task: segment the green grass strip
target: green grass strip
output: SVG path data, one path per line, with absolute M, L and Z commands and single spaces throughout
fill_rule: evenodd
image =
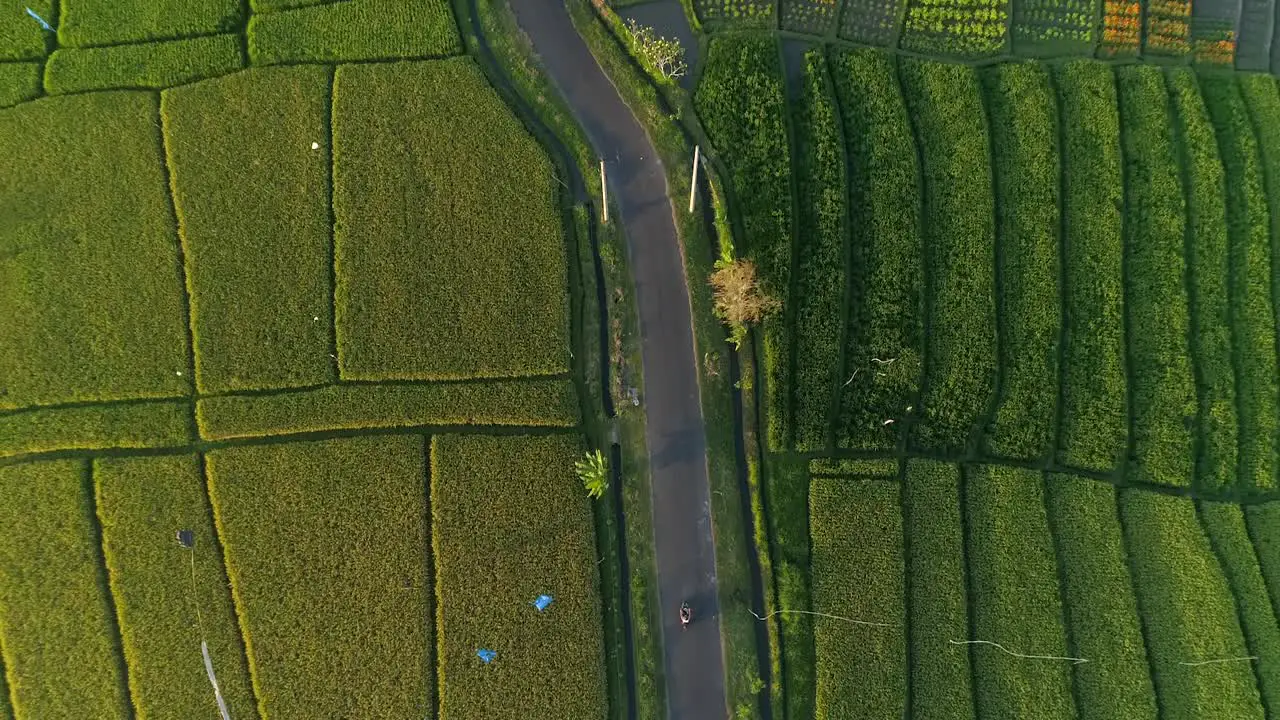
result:
M 233 717 L 251 717 L 256 711 L 237 620 L 233 610 L 198 458 L 194 456 L 95 460 L 94 468 L 98 515 L 101 521 L 104 553 L 116 604 L 134 704 L 139 717 L 217 717 L 218 710 L 202 659 L 201 642 L 207 642 L 219 686 Z M 185 549 L 175 540 L 179 530 L 191 530 L 196 540 L 192 549 Z
M 809 515 L 809 477 L 802 462 L 793 456 L 772 455 L 766 458 L 765 491 L 769 504 L 767 519 L 777 599 L 777 609 L 795 611 L 778 615 L 781 638 L 782 681 L 786 689 L 786 717 L 791 718 L 813 718 L 816 712 L 816 660 L 813 616 L 804 613 L 814 611 L 810 587 L 811 571 Z
M 4 231 L 0 243 L 0 301 L 6 320 L 0 323 L 0 378 L 5 378 L 0 410 L 62 403 L 180 396 L 190 392 L 181 278 L 177 262 L 178 245 L 161 160 L 156 98 L 146 93 L 104 93 L 65 98 L 49 98 L 0 111 L 0 197 L 4 197 Z
M 54 34 L 47 31 L 24 11 L 28 7 L 48 22 L 55 23 L 54 8 L 55 0 L 29 0 L 19 7 L 11 4 L 0 17 L 0 61 L 25 60 L 41 58 L 46 54 L 47 46 L 56 41 Z
M 1235 597 L 1249 654 L 1257 657 L 1256 666 L 1260 694 L 1264 708 L 1280 708 L 1280 674 L 1274 671 L 1280 667 L 1280 625 L 1273 610 L 1270 596 L 1262 575 L 1258 557 L 1250 538 L 1242 509 L 1239 505 L 1207 502 L 1201 506 L 1201 517 Z
M 566 379 L 538 379 L 474 383 L 406 385 L 345 385 L 273 395 L 226 396 L 201 399 L 196 406 L 201 436 L 211 440 L 345 429 L 456 425 L 573 427 L 579 420 L 579 405 L 572 383 Z
M 462 47 L 454 17 L 447 0 L 347 0 L 277 13 L 256 14 L 250 19 L 247 30 L 250 57 L 253 65 L 306 62 L 327 62 L 384 60 L 446 56 L 461 53 Z
M 1185 258 L 1190 270 L 1192 303 L 1191 327 L 1191 346 L 1200 382 L 1197 427 L 1201 448 L 1196 474 L 1197 486 L 1211 491 L 1225 489 L 1233 484 L 1237 461 L 1237 429 L 1236 392 L 1229 307 L 1229 241 L 1226 216 L 1225 177 L 1211 120 L 1192 71 L 1184 68 L 1169 70 L 1168 83 L 1180 129 L 1178 140 L 1183 150 L 1186 166 L 1188 226 L 1191 230 Z
M 1217 133 L 1219 149 L 1226 173 L 1227 216 L 1230 233 L 1230 315 L 1234 334 L 1239 422 L 1239 465 L 1235 479 L 1243 491 L 1264 491 L 1276 488 L 1277 458 L 1277 432 L 1280 427 L 1280 390 L 1277 385 L 1276 330 L 1273 307 L 1272 247 L 1267 198 L 1257 142 L 1240 89 L 1232 75 L 1202 76 L 1201 87 Z M 1270 119 L 1280 122 L 1280 111 Z
M 923 244 L 920 228 L 920 188 L 918 158 L 910 122 L 890 56 L 872 49 L 833 53 L 831 63 L 843 120 L 847 154 L 850 224 L 848 320 L 845 349 L 845 377 L 837 379 L 842 382 L 836 436 L 838 446 L 857 449 L 893 449 L 897 444 L 902 423 L 884 424 L 885 419 L 902 419 L 916 399 L 921 379 L 924 341 Z
M 591 508 L 572 464 L 582 453 L 582 441 L 575 437 L 495 437 L 446 435 L 433 438 L 431 450 L 432 547 L 436 558 L 440 654 L 441 716 L 457 720 L 492 718 L 496 708 L 518 708 L 521 716 L 548 718 L 601 718 L 609 712 L 600 622 L 599 578 Z M 553 604 L 541 613 L 531 604 L 543 592 L 554 596 Z M 485 666 L 475 654 L 481 647 L 498 653 L 493 666 Z
M 9 107 L 39 97 L 42 91 L 41 80 L 41 65 L 37 63 L 7 63 L 0 63 L 0 108 Z
M 132 718 L 106 579 L 99 563 L 100 551 L 87 465 L 83 461 L 67 460 L 0 467 L 0 611 L 0 645 L 16 718 Z
M 120 88 L 162 89 L 235 72 L 243 67 L 240 36 L 227 34 L 161 42 L 80 49 L 66 48 L 55 51 L 50 57 L 45 69 L 45 89 L 50 95 Z
M 189 402 L 160 400 L 137 403 L 37 409 L 0 415 L 0 458 L 62 450 L 96 450 L 118 448 L 132 449 L 182 446 L 192 441 Z
M 1054 543 L 1046 515 L 1043 478 L 1037 471 L 1001 466 L 977 466 L 967 471 L 966 510 L 970 531 L 968 561 L 973 594 L 975 639 L 997 642 L 1015 652 L 1029 655 L 1069 657 Z M 978 714 L 982 717 L 1034 717 L 1046 720 L 1077 717 L 1072 694 L 1072 665 L 1071 661 L 1017 658 L 988 645 L 974 648 L 974 669 Z
M 333 323 L 330 256 L 328 115 L 329 111 L 329 69 L 314 66 L 257 69 L 164 92 L 161 104 L 179 228 L 183 240 L 193 315 L 197 386 L 202 393 L 315 385 L 331 381 L 330 332 Z
M 1280 500 L 1260 505 L 1245 507 L 1245 513 L 1249 532 L 1252 539 L 1264 580 L 1269 591 L 1275 613 L 1280 618 Z
M 926 260 L 930 291 L 927 366 L 920 420 L 912 444 L 935 452 L 963 452 L 971 433 L 986 413 L 993 390 L 996 370 L 995 227 L 991 161 L 986 116 L 976 73 L 970 67 L 904 59 L 900 62 L 904 88 L 916 125 L 924 167 Z
M 884 481 L 820 480 L 810 483 L 810 502 L 812 546 L 813 599 L 815 611 L 833 616 L 890 625 L 886 627 L 855 624 L 826 615 L 815 618 L 815 642 L 817 659 L 817 718 L 902 717 L 906 711 L 908 670 L 906 660 L 903 530 L 898 484 Z
M 546 153 L 497 95 L 473 60 L 462 58 L 447 61 L 341 66 L 336 73 L 334 92 L 334 134 L 338 356 L 343 378 L 353 379 L 447 379 L 513 377 L 566 373 L 570 368 L 567 248 L 558 202 L 559 183 Z
M 965 542 L 961 515 L 959 470 L 956 466 L 925 460 L 911 460 L 907 462 L 904 510 L 908 539 L 908 560 L 911 667 L 911 717 L 939 720 L 970 720 L 975 717 L 969 647 L 951 642 L 969 638 L 965 560 Z
M 1144 618 L 1163 719 L 1228 718 L 1244 720 L 1264 717 L 1251 664 L 1245 661 L 1193 665 L 1188 664 L 1249 656 L 1228 583 L 1198 519 L 1193 501 L 1139 490 L 1121 491 L 1120 507 L 1138 602 Z
M 1058 461 L 1068 466 L 1106 472 L 1115 468 L 1126 452 L 1128 434 L 1123 307 L 1123 257 L 1122 222 L 1123 192 L 1118 110 L 1114 78 L 1110 66 L 1092 61 L 1073 61 L 1062 66 L 1057 75 L 1065 137 L 1063 160 L 1065 175 L 1065 260 L 1066 344 L 1063 357 L 1063 402 Z
M 428 575 L 425 441 L 417 436 L 398 436 L 259 446 L 218 450 L 208 454 L 209 485 L 219 535 L 223 541 L 227 569 L 246 642 L 253 681 L 263 717 L 303 717 L 322 707 L 349 717 L 424 717 L 433 710 L 433 631 L 429 613 L 432 579 Z
M 1135 594 L 1128 569 L 1123 535 L 1117 511 L 1116 489 L 1112 485 L 1085 478 L 1051 474 L 1047 483 L 1049 512 L 1059 554 L 1067 622 L 1073 655 L 1089 659 L 1088 663 L 1073 666 L 1080 720 L 1156 720 L 1158 711 Z
M 1126 183 L 1126 214 L 1125 235 L 1127 302 L 1130 326 L 1137 330 L 1128 336 L 1132 368 L 1133 455 L 1129 469 L 1132 479 L 1153 484 L 1190 486 L 1194 472 L 1194 448 L 1192 432 L 1197 411 L 1196 389 L 1190 361 L 1188 296 L 1185 281 L 1186 211 L 1163 72 L 1156 66 L 1125 66 L 1117 69 Z
M 785 118 L 787 110 L 777 42 L 774 38 L 720 33 L 709 42 L 704 69 L 693 101 L 698 115 L 716 148 L 726 161 L 730 184 L 736 193 L 743 237 L 735 239 L 739 251 L 757 264 L 765 291 L 789 308 L 793 226 L 790 149 Z M 790 361 L 791 342 L 783 313 L 776 313 L 763 322 L 763 355 L 767 446 L 778 451 L 791 445 L 792 429 L 789 401 L 792 383 Z
M 857 476 L 870 477 L 896 478 L 899 473 L 899 461 L 891 458 L 881 459 L 816 458 L 809 461 L 808 467 L 811 475 Z
M 225 32 L 237 32 L 243 20 L 241 16 L 241 0 L 116 0 L 106 3 L 95 0 L 59 0 L 58 42 L 62 47 L 77 47 L 161 40 Z
M 846 242 L 846 183 L 840 123 L 823 52 L 816 50 L 807 53 L 799 101 L 794 109 L 797 146 L 796 169 L 799 197 L 794 337 L 796 344 L 795 393 L 795 449 L 802 452 L 827 448 L 833 387 L 840 369 L 844 292 L 846 283 L 844 257 Z
M 1000 246 L 1001 310 L 1001 340 L 1000 399 L 985 446 L 996 456 L 1029 460 L 1048 457 L 1052 451 L 1057 388 L 1059 384 L 1059 338 L 1062 322 L 1060 276 L 1060 158 L 1058 144 L 1057 105 L 1047 68 L 1037 63 L 1003 64 L 983 74 L 989 113 L 997 198 L 997 229 Z

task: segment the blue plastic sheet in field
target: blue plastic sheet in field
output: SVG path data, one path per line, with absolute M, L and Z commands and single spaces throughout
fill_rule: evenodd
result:
M 479 649 L 476 654 L 485 664 L 488 664 L 496 658 L 496 652 L 488 649 Z
M 34 11 L 30 7 L 25 8 L 28 15 L 34 19 L 47 31 L 54 32 L 54 28 L 50 26 L 50 24 Z
M 533 603 L 533 604 L 540 612 L 545 610 L 553 601 L 553 598 L 548 595 L 544 594 L 539 596 Z

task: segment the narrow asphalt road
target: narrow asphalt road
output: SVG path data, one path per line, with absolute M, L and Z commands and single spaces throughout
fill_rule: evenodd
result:
M 519 0 L 511 4 L 519 24 L 530 39 L 545 68 L 601 158 L 606 160 L 611 198 L 616 200 L 626 232 L 639 309 L 647 418 L 646 436 L 650 461 L 655 543 L 669 718 L 673 720 L 720 720 L 728 715 L 725 688 L 704 431 L 685 271 L 663 168 L 648 137 L 573 26 L 562 0 Z M 691 603 L 695 619 L 686 631 L 681 629 L 677 612 L 683 599 Z

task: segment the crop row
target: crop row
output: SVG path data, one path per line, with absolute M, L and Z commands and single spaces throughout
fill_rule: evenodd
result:
M 1268 490 L 1275 487 L 1278 392 L 1275 319 L 1272 306 L 1272 283 L 1271 238 L 1268 214 L 1268 201 L 1258 155 L 1259 148 L 1238 86 L 1231 78 L 1204 78 L 1200 84 L 1216 131 L 1220 154 L 1226 171 L 1227 214 L 1230 242 L 1229 268 L 1230 311 L 1234 345 L 1239 421 L 1239 463 L 1235 480 L 1246 489 Z M 1268 117 L 1280 118 L 1280 113 Z
M 789 303 L 793 228 L 791 162 L 786 117 L 786 106 L 777 42 L 771 38 L 719 34 L 711 40 L 705 69 L 694 98 L 696 109 L 715 146 L 727 161 L 731 183 L 738 193 L 743 235 L 738 244 L 758 266 L 766 292 L 785 303 Z M 789 401 L 791 387 L 790 334 L 785 321 L 776 314 L 763 323 L 768 446 L 779 449 L 789 445 L 792 434 Z
M 899 626 L 908 627 L 912 714 L 933 717 L 1054 717 L 1105 720 L 1218 717 L 1258 718 L 1280 698 L 1280 677 L 1268 671 L 1280 660 L 1280 632 L 1270 590 L 1280 583 L 1280 553 L 1272 531 L 1280 527 L 1280 502 L 1252 507 L 1190 500 L 1141 490 L 1121 490 L 1094 480 L 1001 466 L 959 466 L 910 459 L 899 502 L 899 486 L 882 480 L 814 479 L 809 484 L 814 611 L 889 625 L 865 627 L 822 618 L 816 626 L 818 717 L 853 717 L 857 707 L 876 707 L 875 717 L 901 714 Z M 908 613 L 899 616 L 905 581 Z M 971 647 L 955 641 L 964 639 L 984 641 Z M 1221 662 L 1250 656 L 1255 662 Z
M 795 377 L 795 449 L 802 451 L 826 449 L 832 398 L 841 364 L 841 350 L 847 240 L 846 213 L 847 191 L 840 123 L 822 51 L 812 51 L 805 56 L 804 80 L 795 113 L 798 208 L 797 259 L 794 302 L 796 358 Z
M 1190 51 L 1192 3 L 1188 0 L 1147 0 L 1146 16 L 1145 53 L 1178 56 L 1185 55 Z
M 247 31 L 249 56 L 254 64 L 268 64 L 306 62 L 334 62 L 436 57 L 459 54 L 462 48 L 455 19 L 448 0 L 352 0 L 343 2 L 303 7 L 287 12 L 256 14 L 249 20 Z
M 161 165 L 157 99 L 146 92 L 86 94 L 26 104 L 0 112 L 0 191 L 8 208 L 0 253 L 19 260 L 0 267 L 0 307 L 5 308 L 5 321 L 0 324 L 0 378 L 4 378 L 0 410 L 59 403 L 182 396 L 190 391 L 185 315 L 167 182 Z
M 719 23 L 736 27 L 772 27 L 774 20 L 777 0 L 692 0 L 697 17 L 704 23 Z
M 903 90 L 911 109 L 924 169 L 924 200 L 925 258 L 930 295 L 924 392 L 915 444 L 935 450 L 956 452 L 964 450 L 968 438 L 987 410 L 995 379 L 996 343 L 994 201 L 986 119 L 976 72 L 965 66 L 902 60 Z
M 1047 70 L 1037 63 L 1004 64 L 985 74 L 997 202 L 997 233 L 1000 241 L 1001 319 L 1000 397 L 986 445 L 998 457 L 1030 459 L 1048 457 L 1052 450 L 1056 394 L 1044 389 L 1059 387 L 1059 338 L 1061 330 L 1060 245 L 1060 155 L 1058 145 L 1057 107 Z
M 1124 537 L 1118 514 L 1116 489 L 1108 484 L 1066 475 L 1049 475 L 1047 482 L 1047 501 L 1061 569 L 1062 593 L 1072 655 L 1090 660 L 1073 668 L 1081 718 L 1087 720 L 1155 720 L 1158 716 L 1155 690 L 1148 668 L 1142 623 L 1128 566 Z
M 200 717 L 217 713 L 200 650 L 205 641 L 226 703 L 234 716 L 249 716 L 257 711 L 238 623 L 226 585 L 224 565 L 210 512 L 202 466 L 196 455 L 95 460 L 93 467 L 98 516 L 101 520 L 103 551 L 120 627 L 131 695 L 138 717 Z M 194 545 L 186 551 L 172 537 L 180 529 L 191 530 Z
M 1147 647 L 1164 716 L 1182 718 L 1216 717 L 1260 720 L 1264 716 L 1251 663 L 1233 662 L 1197 665 L 1200 661 L 1249 656 L 1228 582 L 1199 521 L 1192 500 L 1135 490 L 1121 492 L 1120 506 L 1134 586 L 1146 630 Z
M 839 33 L 842 37 L 857 42 L 886 47 L 893 46 L 898 37 L 902 15 L 908 0 L 844 0 L 844 9 L 841 15 L 841 27 Z
M 601 612 L 591 507 L 574 472 L 573 460 L 581 454 L 581 440 L 572 436 L 542 437 L 437 436 L 431 442 L 432 549 L 435 558 L 438 605 L 440 716 L 459 720 L 495 717 L 495 708 L 519 708 L 519 713 L 542 718 L 600 718 L 608 716 L 603 647 L 599 630 Z M 478 647 L 496 651 L 496 667 L 485 666 L 475 657 Z M 541 613 L 531 605 L 540 594 L 551 594 L 554 603 Z
M 329 201 L 330 155 L 328 128 L 330 70 L 315 65 L 252 70 L 163 92 L 161 104 L 169 165 L 191 299 L 196 385 L 201 393 L 319 385 L 333 380 L 330 341 L 332 322 Z
M 1095 47 L 1099 8 L 1098 3 L 1087 0 L 1014 0 L 1013 5 L 1012 43 L 1015 51 L 1021 54 L 1044 56 L 1055 54 L 1091 54 Z
M 1237 603 L 1240 621 L 1249 653 L 1257 658 L 1258 691 L 1265 708 L 1280 707 L 1280 674 L 1273 671 L 1280 666 L 1280 625 L 1263 578 L 1257 552 L 1251 541 L 1242 508 L 1238 505 L 1206 502 L 1200 508 L 1201 518 Z
M 1125 254 L 1126 308 L 1129 323 L 1128 346 L 1132 364 L 1130 377 L 1132 441 L 1130 477 L 1152 484 L 1190 485 L 1194 470 L 1193 431 L 1197 408 L 1197 396 L 1190 362 L 1188 297 L 1185 282 L 1186 209 L 1163 72 L 1155 66 L 1130 66 L 1117 69 L 1125 167 Z
M 570 369 L 567 252 L 553 167 L 542 148 L 507 108 L 470 57 L 442 61 L 344 65 L 335 72 L 333 112 L 337 356 L 342 377 L 352 380 L 498 378 L 563 373 Z
M 996 54 L 1004 50 L 1007 40 L 1008 0 L 909 0 L 903 27 L 902 47 L 910 50 L 967 56 L 976 56 Z
M 1000 644 L 1026 654 L 1061 657 L 1069 655 L 1058 576 L 1058 563 L 1046 512 L 1044 485 L 1038 472 L 1004 466 L 979 466 L 968 469 L 964 497 L 968 533 L 968 578 L 975 603 L 972 609 L 974 635 L 978 638 L 999 638 Z M 1076 716 L 1072 693 L 1071 666 L 1065 663 L 1029 662 L 990 647 L 979 647 L 973 654 L 978 717 L 1035 717 L 1047 720 L 1073 720 Z
M 188 0 L 160 9 L 154 0 L 113 0 L 109 3 L 98 0 L 60 0 L 58 4 L 57 33 L 59 45 L 65 47 L 97 46 L 151 41 L 235 31 L 242 25 L 244 8 L 241 0 Z
M 904 419 L 917 395 L 921 375 L 924 339 L 923 244 L 920 226 L 920 168 L 909 118 L 890 57 L 882 53 L 865 50 L 835 54 L 831 61 L 843 121 L 848 167 L 850 248 L 847 270 L 851 275 L 843 369 L 836 427 L 837 446 L 862 449 L 890 449 L 896 446 L 901 424 L 884 421 Z
M 0 614 L 0 647 L 14 716 L 23 718 L 88 717 L 112 720 L 130 717 L 128 692 L 118 653 L 119 649 L 116 623 L 101 566 L 88 463 L 76 459 L 0 467 Z
M 885 624 L 889 627 L 858 625 L 823 616 L 815 621 L 814 642 L 818 665 L 816 693 L 816 718 L 903 717 L 906 710 L 907 692 L 906 611 L 903 544 L 903 522 L 897 483 L 876 480 L 862 481 L 842 480 L 812 480 L 809 491 L 814 606 L 826 614 Z
M 1191 349 L 1199 382 L 1196 433 L 1201 443 L 1195 473 L 1197 486 L 1215 490 L 1233 485 L 1237 454 L 1236 392 L 1229 307 L 1229 242 L 1226 217 L 1225 175 L 1218 151 L 1214 130 L 1193 72 L 1186 69 L 1173 69 L 1167 77 L 1178 131 L 1177 144 L 1182 148 L 1186 186 L 1188 238 L 1186 256 L 1191 303 Z
M 1127 409 L 1124 354 L 1122 209 L 1123 201 L 1119 120 L 1113 71 L 1104 64 L 1081 61 L 1065 64 L 1057 74 L 1064 138 L 1062 163 L 1065 171 L 1064 212 L 1066 335 L 1063 357 L 1062 424 L 1060 430 L 1059 461 L 1072 467 L 1106 471 L 1113 469 L 1125 454 L 1127 439 Z
M 780 23 L 782 28 L 793 31 L 818 35 L 824 35 L 833 27 L 840 9 L 839 0 L 779 0 Z
M 225 34 L 160 42 L 87 48 L 63 48 L 52 53 L 45 68 L 44 85 L 46 92 L 52 95 L 119 88 L 138 88 L 161 89 L 234 72 L 243 67 L 243 40 L 237 35 Z
M 1103 28 L 1099 52 L 1103 57 L 1121 57 L 1138 55 L 1141 42 L 1141 5 L 1135 0 L 1103 0 Z

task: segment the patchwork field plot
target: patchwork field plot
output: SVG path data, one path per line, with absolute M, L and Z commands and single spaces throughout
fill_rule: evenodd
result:
M 844 0 L 844 9 L 841 15 L 840 36 L 846 39 L 878 46 L 890 46 L 895 43 L 899 35 L 901 23 L 907 0 Z
M 558 214 L 553 167 L 530 135 L 505 108 L 471 60 L 463 59 L 432 63 L 346 66 L 338 69 L 334 87 L 334 137 L 338 355 L 342 377 L 373 380 L 487 378 L 558 374 L 569 370 L 569 330 L 566 247 Z M 452 111 L 463 104 L 470 109 L 465 116 Z
M 606 679 L 599 561 L 593 512 L 573 468 L 583 450 L 581 406 L 571 353 L 570 243 L 586 239 L 567 234 L 557 169 L 470 58 L 443 58 L 462 51 L 452 10 L 442 1 L 119 3 L 71 0 L 31 5 L 58 28 L 57 42 L 26 14 L 20 26 L 0 18 L 0 95 L 0 114 L 0 613 L 0 719 L 216 717 L 219 712 L 206 661 L 232 717 L 495 717 L 557 698 L 565 717 L 605 717 L 615 702 Z M 499 535 L 477 529 L 475 518 L 494 524 L 493 499 L 513 496 L 512 478 L 525 481 Z M 531 608 L 533 583 L 556 600 L 545 615 Z M 502 653 L 492 666 L 475 657 L 480 638 Z M 477 582 L 488 594 L 482 616 L 471 612 Z

